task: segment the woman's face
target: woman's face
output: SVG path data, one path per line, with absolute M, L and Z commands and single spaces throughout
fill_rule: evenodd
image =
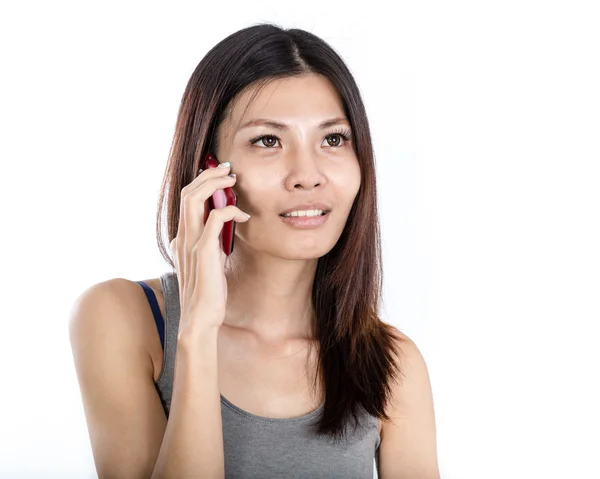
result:
M 351 136 L 351 127 L 345 116 L 341 100 L 332 84 L 323 76 L 312 74 L 300 77 L 273 80 L 248 104 L 257 88 L 250 88 L 237 98 L 229 116 L 219 129 L 219 150 L 214 152 L 220 162 L 231 161 L 231 172 L 238 176 L 234 188 L 238 197 L 238 207 L 252 216 L 250 221 L 236 224 L 236 246 L 242 241 L 248 248 L 286 259 L 300 259 L 317 258 L 329 252 L 339 239 L 361 182 L 359 164 L 352 146 L 352 139 L 343 139 Z M 323 225 L 309 228 L 299 228 L 284 221 L 280 214 L 298 205 L 307 203 L 325 203 L 330 211 Z M 285 124 L 282 129 L 259 123 L 258 119 Z M 322 129 L 319 124 L 334 119 L 342 119 Z

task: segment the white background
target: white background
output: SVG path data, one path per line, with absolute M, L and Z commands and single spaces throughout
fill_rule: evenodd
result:
M 385 318 L 415 340 L 428 363 L 434 395 L 440 468 L 443 479 L 600 478 L 599 450 L 598 325 L 600 318 L 599 144 L 600 122 L 600 17 L 591 2 L 394 2 L 257 1 L 247 2 L 28 2 L 3 2 L 0 12 L 0 137 L 2 232 L 1 396 L 0 477 L 92 478 L 95 472 L 68 339 L 68 312 L 77 295 L 94 283 L 116 277 L 135 279 L 157 277 L 168 268 L 158 253 L 154 237 L 156 200 L 183 90 L 196 64 L 214 44 L 238 29 L 263 21 L 307 29 L 329 42 L 347 62 L 364 96 L 375 145 L 385 256 Z

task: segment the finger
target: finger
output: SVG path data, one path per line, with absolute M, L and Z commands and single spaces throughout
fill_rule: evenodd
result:
M 203 228 L 204 209 L 209 207 L 206 201 L 212 193 L 209 194 L 200 199 L 188 197 L 193 193 L 197 194 L 200 187 L 212 179 L 228 178 L 227 174 L 230 170 L 230 163 L 223 163 L 216 168 L 210 168 L 201 172 L 190 184 L 185 186 L 181 191 L 180 198 L 180 208 L 177 235 L 180 239 L 177 243 L 178 257 L 184 259 L 178 259 L 179 266 L 178 266 L 182 279 L 187 280 L 190 273 L 185 254 L 189 247 L 196 243 L 201 236 Z M 193 203 L 199 204 L 197 207 L 189 207 Z M 227 181 L 225 186 L 231 186 L 231 181 Z
M 250 216 L 235 205 L 230 205 L 223 208 L 215 209 L 211 211 L 203 232 L 200 242 L 204 245 L 219 244 L 220 234 L 223 228 L 224 223 L 229 221 L 244 222 L 249 220 Z
M 203 234 L 205 210 L 208 206 L 207 200 L 217 191 L 235 185 L 236 178 L 225 176 L 211 179 L 207 181 L 191 193 L 188 194 L 184 202 L 185 228 L 184 236 L 186 244 L 191 246 L 197 242 Z
M 205 170 L 200 170 L 200 171 L 196 178 L 185 187 L 186 192 L 192 192 L 204 183 L 210 179 L 227 176 L 230 172 L 231 167 L 229 163 L 230 162 L 226 162 L 219 165 L 226 165 L 213 168 L 209 168 Z
M 227 166 L 225 167 L 210 168 L 206 170 L 201 170 L 198 176 L 189 184 L 182 188 L 179 201 L 180 203 L 180 211 L 177 234 L 184 239 L 185 217 L 183 213 L 184 200 L 187 195 L 195 191 L 208 180 L 213 178 L 226 177 L 230 170 L 229 162 L 220 164 Z

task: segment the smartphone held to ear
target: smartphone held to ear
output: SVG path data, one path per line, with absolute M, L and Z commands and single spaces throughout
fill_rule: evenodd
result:
M 226 206 L 233 205 L 237 206 L 237 197 L 231 186 L 217 191 L 207 200 L 207 207 L 205 207 L 204 224 L 206 224 L 211 210 L 215 208 L 222 208 Z M 234 246 L 235 226 L 235 221 L 231 221 L 225 222 L 220 235 L 221 250 L 227 255 L 231 254 Z M 202 161 L 201 169 L 217 168 L 219 164 L 216 158 L 209 152 Z

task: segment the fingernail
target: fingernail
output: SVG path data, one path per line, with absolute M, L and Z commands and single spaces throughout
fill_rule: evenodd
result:
M 252 216 L 246 213 L 247 217 L 249 218 Z
M 231 173 L 227 176 L 234 178 L 236 178 L 236 174 L 235 173 Z
M 223 162 L 225 163 L 220 163 L 218 166 L 218 168 L 226 168 L 230 166 L 230 162 Z

